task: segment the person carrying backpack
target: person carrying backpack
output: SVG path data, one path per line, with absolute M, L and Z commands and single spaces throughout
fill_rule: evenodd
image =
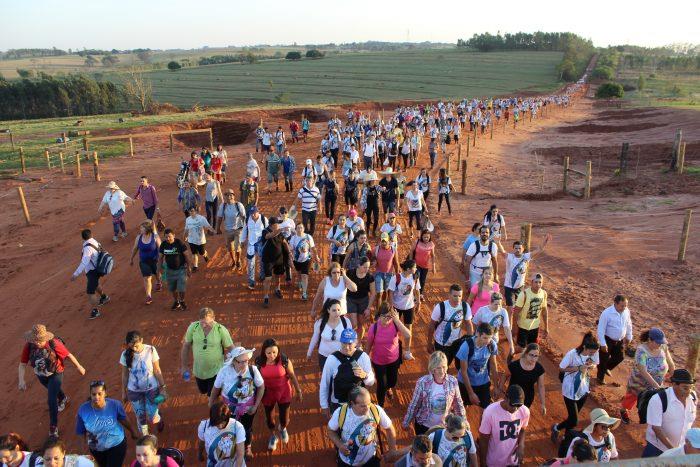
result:
M 88 319 L 93 319 L 98 318 L 101 314 L 99 308 L 110 301 L 110 297 L 105 293 L 99 283 L 101 277 L 111 272 L 113 262 L 112 258 L 93 237 L 90 229 L 83 229 L 81 232 L 81 237 L 83 241 L 81 261 L 71 277 L 72 282 L 80 275 L 84 273 L 87 280 L 86 295 L 87 293 L 89 303 L 92 308 Z
M 39 381 L 48 391 L 49 422 L 49 436 L 58 436 L 58 413 L 64 410 L 69 399 L 62 390 L 63 375 L 65 368 L 64 363 L 66 359 L 70 360 L 81 375 L 85 375 L 86 370 L 64 344 L 61 338 L 48 331 L 44 324 L 36 324 L 25 335 L 26 342 L 22 350 L 19 367 L 19 390 L 24 391 L 27 387 L 25 379 L 25 373 L 27 365 L 31 366 Z
M 129 467 L 180 467 L 184 465 L 184 456 L 182 452 L 175 448 L 166 448 L 164 449 L 158 448 L 158 439 L 153 435 L 146 435 L 139 438 L 136 442 L 135 454 L 136 458 Z
M 232 262 L 232 269 L 236 267 L 240 273 L 243 265 L 241 258 L 241 243 L 240 238 L 243 227 L 246 221 L 246 210 L 242 203 L 236 201 L 234 191 L 229 188 L 224 193 L 224 202 L 218 208 L 217 216 L 218 220 L 217 225 L 217 233 L 221 235 L 223 226 L 225 233 L 224 241 L 230 255 Z
M 206 463 L 206 467 L 227 466 L 245 466 L 245 449 L 246 432 L 242 423 L 235 419 L 228 405 L 221 400 L 211 405 L 209 412 L 209 418 L 202 420 L 199 424 L 197 432 L 198 438 L 198 460 Z
M 465 405 L 478 405 L 485 409 L 491 402 L 491 379 L 498 377 L 498 369 L 496 359 L 498 352 L 497 343 L 493 340 L 494 330 L 492 326 L 487 323 L 482 323 L 477 327 L 475 335 L 467 338 L 461 345 L 456 355 L 460 365 L 458 376 L 460 392 Z
M 353 466 L 380 467 L 380 459 L 377 455 L 377 446 L 381 429 L 385 432 L 388 445 L 388 452 L 396 451 L 396 434 L 391 420 L 382 407 L 372 404 L 369 391 L 362 387 L 355 387 L 350 392 L 346 402 L 336 408 L 328 423 L 328 436 L 338 451 L 337 466 L 342 467 Z
M 357 334 L 351 327 L 343 330 L 340 336 L 341 349 L 329 355 L 324 365 L 321 378 L 319 392 L 320 406 L 328 418 L 344 403 L 348 402 L 348 395 L 353 388 L 360 386 L 371 386 L 376 382 L 369 355 L 361 350 L 357 349 Z
M 464 466 L 477 465 L 476 444 L 472 434 L 471 433 L 469 424 L 465 417 L 459 415 L 451 414 L 445 418 L 445 428 L 439 427 L 427 435 L 432 442 L 432 452 L 438 455 L 445 466 Z
M 493 270 L 493 276 L 497 281 L 499 276 L 498 261 L 497 255 L 498 249 L 497 243 L 490 239 L 490 228 L 482 225 L 479 229 L 479 239 L 470 244 L 466 252 L 465 263 L 469 263 L 469 280 L 471 286 L 478 284 L 481 278 L 483 270 L 490 268 Z
M 431 329 L 433 332 L 433 338 L 428 337 L 428 352 L 431 353 L 436 350 L 442 351 L 446 355 L 449 367 L 462 343 L 462 335 L 471 336 L 474 332 L 472 321 L 472 312 L 468 303 L 463 300 L 463 292 L 462 287 L 458 284 L 451 284 L 449 291 L 449 299 L 435 305 L 431 314 Z
M 566 434 L 558 450 L 558 456 L 567 458 L 572 456 L 575 443 L 579 440 L 585 439 L 596 452 L 596 459 L 598 463 L 607 463 L 619 456 L 616 446 L 615 438 L 612 431 L 619 427 L 621 420 L 617 418 L 610 417 L 604 409 L 600 408 L 596 408 L 592 410 L 590 415 L 591 423 L 582 433 L 575 430 L 567 430 Z

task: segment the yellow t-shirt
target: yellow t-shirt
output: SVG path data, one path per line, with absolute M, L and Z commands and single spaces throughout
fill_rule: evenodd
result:
M 528 331 L 539 327 L 540 322 L 541 310 L 547 306 L 547 292 L 542 288 L 536 293 L 531 290 L 531 288 L 527 288 L 518 295 L 515 306 L 520 308 L 518 319 L 518 327 Z

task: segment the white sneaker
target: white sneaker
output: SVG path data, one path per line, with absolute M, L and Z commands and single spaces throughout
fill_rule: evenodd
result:
M 269 442 L 268 443 L 268 450 L 273 451 L 276 449 L 278 443 L 278 439 L 276 435 L 274 433 L 270 438 Z
M 127 232 L 122 232 L 121 235 L 122 238 L 126 238 L 127 236 Z
M 120 239 L 119 238 L 118 236 L 113 236 L 113 241 L 116 242 Z
M 403 354 L 403 359 L 406 361 L 410 361 L 415 359 L 411 352 L 409 351 L 405 351 Z
M 286 428 L 280 430 L 280 434 L 281 440 L 283 444 L 287 444 L 289 441 L 289 436 L 288 432 Z
M 62 412 L 65 408 L 69 400 L 69 397 L 66 395 L 62 401 L 58 403 L 58 412 Z

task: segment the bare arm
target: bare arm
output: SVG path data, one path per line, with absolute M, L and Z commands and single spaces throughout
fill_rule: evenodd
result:
M 126 366 L 122 366 L 121 376 L 122 394 L 122 400 L 125 404 L 128 400 L 128 396 L 127 398 L 128 390 L 128 385 L 129 371 L 127 367 Z
M 211 392 L 209 400 L 209 407 L 213 406 L 219 399 L 220 396 L 222 391 L 222 388 L 213 387 Z
M 343 268 L 343 278 L 345 285 L 348 290 L 352 292 L 356 292 L 357 290 L 357 285 L 352 280 L 347 277 L 346 272 Z
M 478 437 L 478 441 L 479 449 L 478 448 L 479 462 L 480 464 L 486 466 L 486 458 L 487 456 L 489 443 L 491 435 L 489 434 L 485 434 L 480 432 Z
M 546 397 L 545 376 L 543 374 L 538 377 L 537 385 L 538 387 L 538 394 L 543 414 L 546 414 L 546 402 L 545 404 Z
M 73 354 L 69 354 L 67 357 L 76 368 L 81 375 L 84 375 L 86 371 L 82 366 L 77 359 Z
M 183 340 L 180 356 L 181 360 L 181 370 L 184 374 L 184 372 L 189 370 L 189 356 L 192 349 L 192 343 Z
M 137 235 L 137 236 L 135 239 L 131 254 L 130 259 L 130 264 L 134 265 L 133 264 L 133 261 L 134 257 L 138 250 L 138 244 L 140 237 L 140 235 Z
M 159 384 L 160 388 L 164 388 L 166 386 L 159 363 L 159 360 L 153 362 L 153 367 L 154 375 Z
M 25 390 L 26 388 L 25 374 L 26 370 L 27 364 L 23 363 L 19 363 L 18 372 L 18 377 L 19 389 L 21 390 Z
M 293 365 L 290 359 L 286 368 L 287 374 L 291 381 L 297 395 L 298 400 L 301 401 L 302 399 L 302 390 L 297 377 L 294 371 Z
M 385 431 L 386 431 L 388 446 L 389 453 L 396 450 L 396 432 L 394 427 L 392 423 Z
M 117 421 L 130 433 L 132 439 L 137 439 L 137 435 L 136 431 L 128 420 L 129 419 L 122 419 Z
M 311 318 L 314 319 L 316 318 L 317 314 L 316 310 L 321 308 L 323 304 L 324 292 L 326 277 L 319 282 L 316 294 L 315 294 L 310 312 Z

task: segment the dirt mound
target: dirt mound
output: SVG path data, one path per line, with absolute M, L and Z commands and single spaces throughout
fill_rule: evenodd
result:
M 202 120 L 174 126 L 171 129 L 175 131 L 185 129 L 199 129 L 212 128 L 214 141 L 214 144 L 231 145 L 235 145 L 244 143 L 255 127 L 250 123 L 235 121 L 209 120 Z M 175 140 L 189 147 L 208 146 L 209 142 L 209 136 L 205 133 L 195 133 L 193 134 L 179 134 L 174 136 Z
M 665 126 L 665 123 L 646 122 L 626 125 L 604 125 L 589 123 L 571 126 L 564 126 L 558 129 L 558 132 L 563 133 L 614 133 L 638 131 Z
M 317 109 L 295 109 L 280 115 L 280 118 L 291 120 L 301 121 L 303 115 L 311 122 L 326 122 L 332 118 L 332 114 L 330 111 Z

